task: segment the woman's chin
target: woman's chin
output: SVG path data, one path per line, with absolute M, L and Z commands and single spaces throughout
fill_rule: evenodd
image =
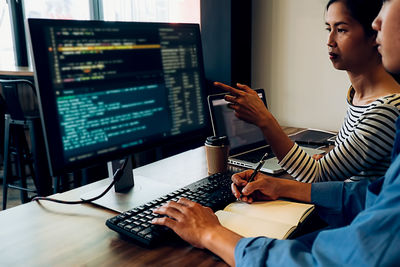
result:
M 346 70 L 348 69 L 339 62 L 337 61 L 332 61 L 332 64 L 335 69 L 340 70 Z

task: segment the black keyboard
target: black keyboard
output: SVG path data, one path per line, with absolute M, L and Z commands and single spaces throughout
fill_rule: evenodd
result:
M 227 205 L 236 200 L 231 191 L 231 177 L 232 173 L 227 173 L 223 174 L 219 173 L 204 178 L 191 184 L 166 195 L 157 199 L 140 206 L 124 212 L 119 215 L 107 220 L 106 224 L 109 228 L 142 244 L 150 247 L 168 240 L 172 236 L 176 236 L 172 230 L 166 227 L 151 224 L 152 220 L 157 217 L 162 217 L 162 215 L 153 214 L 152 210 L 159 207 L 172 200 L 176 201 L 183 197 L 209 207 L 215 211 L 223 208 Z

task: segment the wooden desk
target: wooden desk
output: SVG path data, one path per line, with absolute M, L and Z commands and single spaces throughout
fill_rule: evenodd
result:
M 105 226 L 105 221 L 117 213 L 90 204 L 74 205 L 66 205 L 49 202 L 32 202 L 0 212 L 0 266 L 112 266 L 226 266 L 226 264 L 206 250 L 197 249 L 183 242 L 173 242 L 154 249 L 149 249 L 139 246 L 132 242 L 124 239 L 118 234 Z M 180 187 L 207 176 L 204 146 L 154 163 L 135 169 L 133 175 L 146 177 L 157 183 L 165 183 L 167 191 L 171 191 L 172 187 Z M 61 199 L 78 199 L 80 195 L 91 190 L 110 184 L 110 179 L 105 179 L 98 182 L 69 191 L 55 196 Z
M 117 213 L 90 204 L 76 205 L 65 205 L 48 202 L 34 203 L 26 204 L 0 212 L 0 266 L 79 266 L 83 265 L 96 266 L 100 265 L 107 266 L 115 265 L 120 266 L 129 265 L 138 266 L 199 266 L 227 266 L 207 251 L 194 248 L 182 242 L 176 242 L 153 249 L 148 249 L 137 245 L 129 240 L 125 240 L 119 235 L 105 226 L 105 221 Z M 200 147 L 134 170 L 134 174 L 148 177 L 159 183 L 165 183 L 169 192 L 173 184 L 180 187 L 207 176 L 204 147 Z M 62 199 L 78 199 L 81 194 L 110 183 L 109 178 L 101 181 L 66 192 L 55 196 Z

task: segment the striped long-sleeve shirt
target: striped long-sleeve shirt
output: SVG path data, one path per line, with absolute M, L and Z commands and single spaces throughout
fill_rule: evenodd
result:
M 291 149 L 281 161 L 280 164 L 285 170 L 299 181 L 306 182 L 315 182 L 350 179 L 355 181 L 366 178 L 373 180 L 379 177 L 383 176 L 390 164 L 391 151 L 393 146 L 395 135 L 395 122 L 400 113 L 400 94 L 395 94 L 383 97 L 378 99 L 366 106 L 354 106 L 352 103 L 353 89 L 350 88 L 347 99 L 348 105 L 348 110 L 343 124 L 339 132 L 335 143 L 335 147 L 321 159 L 315 160 L 307 154 L 296 144 Z

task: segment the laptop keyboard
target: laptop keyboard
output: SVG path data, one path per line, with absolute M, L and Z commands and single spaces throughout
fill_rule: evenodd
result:
M 183 197 L 209 207 L 215 211 L 223 208 L 227 205 L 235 200 L 230 188 L 231 182 L 231 177 L 232 173 L 227 173 L 223 174 L 219 173 L 204 178 L 191 184 L 166 195 L 157 199 L 140 206 L 124 212 L 106 221 L 106 225 L 111 229 L 119 233 L 124 236 L 128 237 L 139 243 L 150 247 L 168 240 L 173 236 L 178 237 L 172 230 L 166 227 L 151 224 L 152 220 L 157 217 L 161 217 L 163 215 L 153 214 L 152 210 L 165 204 L 169 201 L 176 201 Z

